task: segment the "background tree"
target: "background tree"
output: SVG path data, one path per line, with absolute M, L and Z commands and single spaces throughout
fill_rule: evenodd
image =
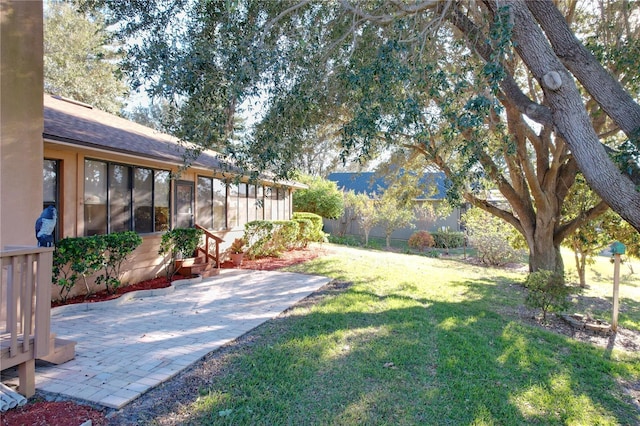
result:
M 411 195 L 413 187 L 409 187 L 410 191 L 407 191 L 407 187 L 397 185 L 393 185 L 384 190 L 374 202 L 376 214 L 376 224 L 384 228 L 386 247 L 391 248 L 390 241 L 392 233 L 396 230 L 408 227 L 414 228 L 413 222 L 416 218 L 414 213 L 415 203 Z
M 578 273 L 580 287 L 586 287 L 586 266 L 594 263 L 593 258 L 607 248 L 615 241 L 622 241 L 626 246 L 628 255 L 637 257 L 640 249 L 640 235 L 616 213 L 609 209 L 602 215 L 583 224 L 565 239 L 563 245 L 573 250 L 576 269 Z M 580 175 L 577 181 L 568 197 L 568 201 L 564 206 L 567 215 L 576 214 L 583 210 L 583 205 L 588 204 L 592 205 L 598 203 L 599 199 L 588 188 L 583 179 Z
M 71 98 L 92 105 L 97 108 L 110 113 L 119 114 L 124 100 L 128 94 L 129 89 L 119 68 L 118 64 L 123 57 L 118 46 L 114 43 L 112 35 L 106 28 L 104 20 L 100 14 L 91 15 L 78 11 L 71 3 L 60 1 L 52 1 L 47 4 L 44 19 L 44 82 L 45 92 Z
M 302 189 L 298 190 L 293 193 L 293 209 L 297 212 L 305 212 L 314 213 L 324 218 L 331 219 L 337 219 L 344 213 L 344 206 L 342 193 L 338 188 L 336 183 L 321 177 L 308 175 L 299 175 L 296 180 L 309 186 L 307 189 Z
M 148 106 L 141 105 L 137 105 L 129 111 L 123 111 L 123 115 L 128 119 L 161 132 L 163 132 L 171 126 L 167 123 L 170 123 L 175 112 L 166 100 L 162 99 L 155 99 Z
M 359 193 L 357 194 L 352 190 L 345 192 L 344 196 L 345 210 L 347 226 L 351 219 L 350 215 L 353 214 L 353 218 L 357 221 L 364 235 L 365 242 L 365 246 L 369 244 L 369 237 L 371 230 L 375 227 L 378 222 L 378 215 L 374 197 L 376 196 L 373 193 L 371 196 L 365 193 Z

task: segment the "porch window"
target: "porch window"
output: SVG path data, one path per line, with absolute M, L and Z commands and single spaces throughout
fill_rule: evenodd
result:
M 170 172 L 162 170 L 153 170 L 154 179 L 153 196 L 154 227 L 153 231 L 158 232 L 170 230 Z
M 247 183 L 238 183 L 238 226 L 244 226 L 244 224 L 248 222 L 248 204 L 247 200 L 248 192 Z
M 279 220 L 278 211 L 279 211 L 278 206 L 278 202 L 279 190 L 276 188 L 271 188 L 271 214 L 272 220 Z
M 256 220 L 264 220 L 264 187 L 259 184 L 256 188 L 255 204 Z
M 121 232 L 131 230 L 131 209 L 132 205 L 131 192 L 131 179 L 130 177 L 131 167 L 114 164 L 109 164 L 108 186 L 109 188 L 109 221 L 110 225 L 109 232 Z
M 250 184 L 248 187 L 248 195 L 247 199 L 248 209 L 248 221 L 255 221 L 257 218 L 256 194 L 256 185 Z
M 92 235 L 133 230 L 140 233 L 163 231 L 169 228 L 169 195 L 170 175 L 168 171 L 143 168 L 94 160 L 85 160 L 84 214 L 85 224 L 85 235 Z
M 221 180 L 209 177 L 198 176 L 197 183 L 197 223 L 205 228 L 213 230 L 221 230 L 226 228 L 226 185 Z
M 59 198 L 59 160 L 53 160 L 45 159 L 43 166 L 43 210 L 50 206 L 55 207 L 58 213 L 58 222 L 54 230 L 54 241 L 58 241 L 58 235 L 60 235 L 60 230 L 61 216 Z
M 107 179 L 107 163 L 98 161 L 89 160 L 85 160 L 85 176 L 84 201 L 85 235 L 89 236 L 99 234 L 107 234 L 107 196 L 108 192 Z
M 228 188 L 228 225 L 230 228 L 237 227 L 239 224 L 238 219 L 239 215 L 238 208 L 238 185 L 234 184 L 229 184 L 227 188 Z
M 274 192 L 273 188 L 266 186 L 264 188 L 264 220 L 271 220 L 275 219 L 272 215 L 273 210 L 272 209 L 272 196 Z

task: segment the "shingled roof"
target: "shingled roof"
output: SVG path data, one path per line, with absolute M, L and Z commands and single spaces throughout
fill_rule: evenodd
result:
M 90 148 L 106 149 L 110 151 L 128 154 L 150 159 L 164 161 L 176 164 L 182 164 L 185 147 L 178 143 L 178 139 L 150 128 L 114 115 L 93 108 L 89 105 L 63 98 L 44 94 L 44 130 L 43 135 L 46 140 L 67 143 Z M 230 170 L 228 164 L 222 162 L 216 152 L 208 150 L 202 153 L 191 165 L 220 170 Z
M 385 177 L 373 172 L 361 172 L 357 173 L 343 172 L 336 172 L 328 175 L 327 179 L 336 183 L 338 188 L 346 191 L 353 190 L 356 194 L 361 193 L 370 194 L 383 191 L 390 185 Z M 428 188 L 420 199 L 443 199 L 446 197 L 447 185 L 447 181 L 444 173 L 438 172 L 428 172 L 420 179 L 421 184 Z M 436 190 L 436 194 L 430 193 L 434 185 Z

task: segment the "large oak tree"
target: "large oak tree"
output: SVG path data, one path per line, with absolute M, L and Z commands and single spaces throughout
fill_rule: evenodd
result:
M 602 4 L 608 15 L 602 19 L 608 26 L 624 19 L 628 31 L 617 38 L 627 49 L 627 67 L 595 57 L 593 48 L 612 48 L 595 34 L 590 51 L 576 36 L 571 26 L 590 13 L 569 0 L 561 10 L 550 0 L 532 1 L 367 1 L 225 1 L 125 3 L 109 0 L 95 0 L 90 3 L 109 6 L 114 18 L 128 22 L 127 30 L 143 41 L 132 52 L 132 69 L 140 79 L 154 81 L 153 93 L 171 97 L 181 109 L 181 119 L 176 122 L 175 133 L 202 146 L 216 148 L 261 169 L 268 168 L 287 174 L 307 147 L 310 135 L 329 125 L 340 130 L 344 159 L 369 158 L 385 150 L 409 162 L 419 154 L 442 169 L 452 182 L 451 197 L 460 196 L 512 224 L 521 233 L 529 245 L 531 269 L 563 269 L 558 249 L 563 238 L 585 221 L 604 211 L 607 204 L 640 230 L 640 194 L 635 183 L 640 123 L 637 89 L 627 77 L 638 69 L 633 53 L 637 46 L 637 21 L 628 18 L 638 7 L 624 1 Z M 562 216 L 562 205 L 579 170 L 604 201 L 589 205 L 583 213 L 568 219 Z M 243 110 L 258 115 L 254 132 L 241 143 L 233 135 L 233 115 Z M 621 170 L 602 143 L 627 139 L 620 156 L 628 162 Z M 489 187 L 497 188 L 509 205 L 490 203 L 486 195 Z M 247 102 L 258 99 L 263 112 Z

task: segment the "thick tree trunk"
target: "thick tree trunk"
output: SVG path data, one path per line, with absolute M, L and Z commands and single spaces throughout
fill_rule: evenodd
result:
M 514 1 L 509 3 L 514 19 L 513 38 L 516 43 L 516 50 L 543 88 L 547 103 L 552 111 L 553 121 L 559 134 L 566 140 L 579 167 L 592 189 L 613 209 L 636 229 L 640 231 L 640 195 L 631 179 L 622 174 L 607 155 L 594 130 L 586 111 L 579 92 L 571 75 L 556 56 L 540 28 L 527 8 L 525 2 Z
M 534 233 L 533 238 L 527 238 L 529 242 L 529 266 L 530 272 L 535 272 L 541 270 L 547 270 L 557 272 L 563 275 L 564 269 L 564 265 L 560 250 L 560 246 L 554 241 L 554 229 L 552 224 L 543 225 L 539 219 Z

